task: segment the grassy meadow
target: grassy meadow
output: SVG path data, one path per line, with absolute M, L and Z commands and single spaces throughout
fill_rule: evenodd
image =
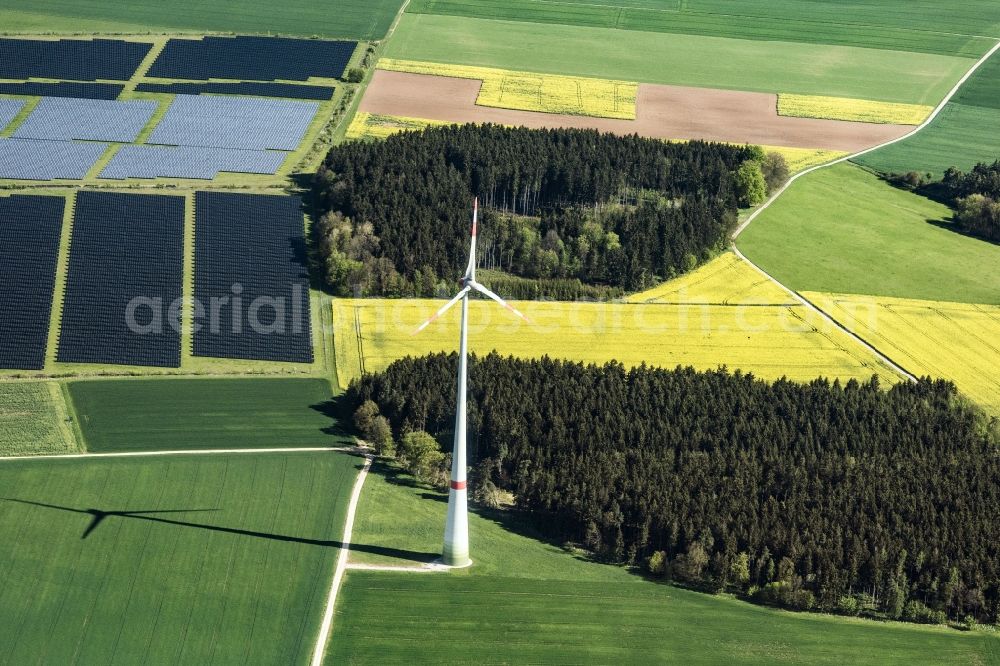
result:
M 989 0 L 961 0 L 944 5 L 933 0 L 882 0 L 861 5 L 840 0 L 824 0 L 805 3 L 788 0 L 752 4 L 738 0 L 634 0 L 611 3 L 600 3 L 589 0 L 411 0 L 405 11 L 410 13 L 431 14 L 619 29 L 637 31 L 688 34 L 759 40 L 845 45 L 894 50 L 946 54 L 979 55 L 989 48 L 989 40 L 978 35 L 1000 36 L 1000 11 Z
M 787 42 L 770 42 L 691 35 L 617 31 L 599 28 L 507 21 L 485 20 L 423 14 L 404 14 L 392 39 L 386 45 L 385 57 L 402 59 L 643 82 L 767 92 L 833 96 L 919 104 L 937 104 L 972 64 L 970 58 L 851 47 Z
M 824 322 L 745 264 L 726 254 L 696 272 L 633 297 L 634 303 L 520 302 L 515 305 L 532 320 L 529 325 L 490 303 L 476 299 L 470 302 L 470 350 L 483 355 L 492 350 L 522 358 L 553 357 L 600 364 L 615 359 L 630 367 L 644 363 L 662 367 L 690 366 L 711 370 L 723 365 L 769 379 L 788 378 L 807 382 L 817 377 L 869 379 L 875 373 L 890 384 L 899 377 L 838 329 Z M 460 315 L 456 308 L 419 334 L 412 332 L 444 303 L 438 300 L 334 299 L 334 333 L 339 381 L 343 387 L 363 372 L 376 372 L 399 358 L 457 349 Z
M 97 0 L 7 0 L 0 9 L 0 30 L 8 32 L 46 33 L 50 32 L 85 33 L 212 32 L 274 34 L 362 39 L 381 39 L 386 33 L 401 5 L 403 0 L 340 0 L 332 7 L 307 0 L 290 0 L 283 3 L 278 12 L 273 4 L 260 0 L 210 0 L 202 2 L 195 0 L 135 0 L 113 3 Z
M 141 379 L 74 381 L 67 385 L 89 452 L 106 452 L 247 448 L 334 447 L 351 443 L 350 438 L 339 428 L 331 383 L 322 379 L 271 378 L 200 379 Z
M 346 507 L 359 459 L 340 453 L 300 453 L 215 457 L 7 462 L 0 464 L 0 530 L 11 536 L 0 543 L 0 664 L 267 663 L 305 663 L 314 645 L 341 538 Z
M 620 567 L 593 563 L 543 540 L 514 514 L 472 512 L 469 519 L 473 567 L 449 573 L 410 573 L 349 570 L 342 588 L 326 663 L 437 663 L 464 659 L 477 663 L 622 663 L 763 664 L 786 663 L 835 664 L 986 663 L 997 648 L 998 637 L 980 632 L 964 633 L 942 628 L 856 620 L 816 614 L 786 612 L 753 605 L 728 597 L 712 596 L 646 580 Z M 439 553 L 447 496 L 417 484 L 393 468 L 376 466 L 362 492 L 353 537 L 365 550 L 351 552 L 351 561 L 387 564 L 413 564 Z M 378 550 L 396 557 L 371 553 Z
M 899 299 L 811 293 L 804 295 L 841 323 L 915 375 L 951 379 L 964 394 L 993 414 L 1000 416 L 1000 333 L 1000 307 L 994 306 Z
M 788 287 L 800 291 L 881 296 L 970 303 L 1000 304 L 999 246 L 957 233 L 950 225 L 951 211 L 946 206 L 893 187 L 857 166 L 841 164 L 806 175 L 791 185 L 785 193 L 756 219 L 737 240 L 738 247 L 751 259 Z
M 992 163 L 1000 157 L 1000 54 L 994 54 L 962 87 L 932 123 L 917 134 L 902 141 L 862 156 L 856 160 L 860 164 L 884 173 L 916 171 L 920 173 L 930 173 L 938 179 L 946 168 L 954 166 L 966 171 L 978 162 Z
M 18 455 L 72 453 L 77 451 L 77 443 L 73 432 L 61 386 L 54 382 L 0 382 L 0 455 Z

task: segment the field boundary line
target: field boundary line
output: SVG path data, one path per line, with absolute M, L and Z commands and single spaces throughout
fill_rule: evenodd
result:
M 924 129 L 934 121 L 969 78 L 992 56 L 1000 49 L 1000 39 L 994 46 L 978 60 L 972 66 L 954 86 L 923 122 L 904 135 L 854 153 L 849 154 L 828 162 L 805 169 L 789 178 L 783 186 L 741 223 L 731 235 L 731 240 L 735 241 L 739 236 L 755 219 L 775 202 L 795 181 L 804 176 L 815 171 L 849 161 L 869 153 L 908 139 Z
M 183 455 L 209 455 L 254 454 L 297 453 L 347 451 L 353 450 L 354 447 L 344 446 L 342 447 L 309 447 L 226 449 L 180 450 L 91 453 L 0 456 L 0 462 L 9 461 L 73 459 L 133 458 L 174 456 Z
M 819 170 L 850 161 L 858 157 L 905 140 L 913 136 L 928 127 L 944 109 L 967 81 L 988 60 L 1000 50 L 1000 39 L 995 45 L 978 60 L 973 65 L 959 80 L 925 120 L 919 125 L 906 134 L 883 143 L 804 170 L 794 175 L 776 192 L 735 229 L 731 236 L 731 246 L 736 255 L 793 297 L 798 302 L 847 334 L 894 370 L 911 381 L 916 381 L 916 377 L 893 361 L 887 356 L 796 291 L 790 289 L 761 267 L 746 257 L 735 244 L 739 236 L 761 214 L 766 210 L 799 178 Z
M 373 456 L 365 453 L 365 462 L 354 485 L 347 511 L 339 556 L 327 600 L 321 627 L 311 661 L 311 666 L 322 666 L 326 648 L 331 632 L 337 595 L 346 570 L 355 517 L 362 489 L 373 460 Z
M 857 334 L 852 331 L 796 291 L 790 289 L 743 255 L 734 244 L 732 250 L 750 266 L 789 294 L 803 307 L 819 316 L 822 320 L 848 335 L 852 339 L 870 352 L 879 360 L 898 374 L 911 381 L 917 381 L 916 377 Z

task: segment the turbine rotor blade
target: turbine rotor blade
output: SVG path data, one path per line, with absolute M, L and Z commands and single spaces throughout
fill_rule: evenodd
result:
M 470 282 L 469 286 L 479 292 L 500 304 L 502 306 L 507 309 L 527 323 L 531 323 L 530 319 L 493 292 L 478 282 Z
M 418 327 L 411 335 L 415 335 L 423 330 L 440 317 L 471 291 L 471 287 L 467 286 L 461 290 L 449 301 L 443 306 L 430 318 Z
M 469 262 L 466 273 L 466 278 L 475 279 L 476 255 L 476 247 L 478 220 L 478 196 L 474 200 L 474 208 L 471 231 L 471 240 L 470 247 Z

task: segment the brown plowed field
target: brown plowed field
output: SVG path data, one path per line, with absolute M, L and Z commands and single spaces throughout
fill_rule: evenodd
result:
M 909 126 L 784 117 L 777 115 L 775 94 L 661 85 L 640 84 L 637 102 L 637 120 L 623 120 L 500 109 L 475 105 L 481 82 L 474 80 L 379 70 L 375 73 L 359 108 L 364 112 L 455 122 L 488 122 L 536 128 L 557 127 L 593 128 L 620 134 L 633 134 L 664 139 L 698 139 L 855 152 L 901 136 L 914 129 Z

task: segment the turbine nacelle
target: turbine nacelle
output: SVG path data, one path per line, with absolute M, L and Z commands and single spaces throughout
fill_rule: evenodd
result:
M 440 317 L 461 300 L 467 297 L 471 291 L 475 291 L 493 300 L 526 322 L 530 324 L 530 320 L 523 314 L 499 296 L 475 280 L 476 258 L 476 248 L 478 217 L 478 197 L 474 201 L 474 210 L 471 231 L 471 240 L 468 266 L 465 274 L 459 281 L 461 289 L 454 297 L 443 306 L 430 318 L 419 326 L 413 333 L 414 335 L 420 332 Z

